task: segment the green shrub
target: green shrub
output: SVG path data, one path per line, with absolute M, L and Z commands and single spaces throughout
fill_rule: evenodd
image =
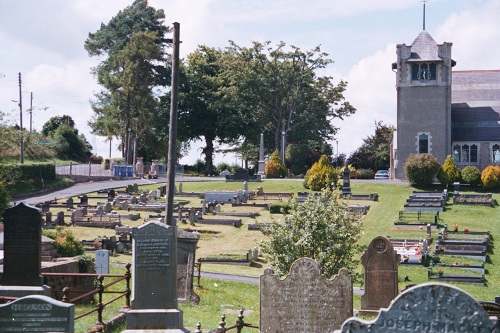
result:
M 278 150 L 274 151 L 269 160 L 266 164 L 265 166 L 265 170 L 264 170 L 267 178 L 282 178 L 286 177 L 287 173 L 287 171 L 286 167 L 279 157 L 279 155 Z
M 288 214 L 290 210 L 290 206 L 288 203 L 282 202 L 284 203 L 274 203 L 269 205 L 269 210 L 271 214 L 280 214 L 280 213 L 284 214 Z
M 446 186 L 455 182 L 457 182 L 461 181 L 461 173 L 460 169 L 456 166 L 451 156 L 452 155 L 448 155 L 443 165 L 440 169 L 437 176 L 438 179 L 441 184 Z
M 481 182 L 481 173 L 479 169 L 475 166 L 466 166 L 461 172 L 462 176 L 462 180 L 466 183 L 475 186 L 479 185 Z
M 500 185 L 500 167 L 498 166 L 489 166 L 485 168 L 481 174 L 481 181 L 485 189 L 489 189 L 497 187 Z
M 331 165 L 329 160 L 326 155 L 322 155 L 318 162 L 313 165 L 310 170 L 310 175 L 308 179 L 308 188 L 314 191 L 319 191 L 326 188 L 330 188 L 333 186 L 335 186 L 338 181 L 338 173 L 336 169 Z
M 56 249 L 58 254 L 63 257 L 72 257 L 82 255 L 85 251 L 79 240 L 74 237 L 71 230 L 59 226 L 52 230 L 42 230 L 43 235 L 50 238 L 54 240 L 54 246 Z
M 406 177 L 411 184 L 416 186 L 431 185 L 439 170 L 441 166 L 437 159 L 433 155 L 425 153 L 426 154 L 417 154 L 419 155 L 410 154 L 406 161 L 404 166 L 404 170 Z
M 304 179 L 303 184 L 304 188 L 309 189 L 309 180 L 311 173 L 311 169 L 309 169 L 304 176 Z
M 373 179 L 375 175 L 375 173 L 373 170 L 369 169 L 358 169 L 360 170 L 356 170 L 356 173 L 357 179 Z
M 310 159 L 311 152 L 310 148 L 304 144 L 289 144 L 286 149 L 286 156 L 285 154 L 286 163 L 289 168 L 294 175 L 298 175 L 306 173 L 306 172 L 311 165 L 310 163 L 311 157 Z

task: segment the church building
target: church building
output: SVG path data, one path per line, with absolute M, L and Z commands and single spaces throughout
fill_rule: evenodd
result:
M 431 153 L 442 165 L 448 155 L 452 156 L 456 165 L 460 168 L 470 165 L 476 166 L 481 172 L 487 165 L 500 164 L 500 70 L 452 71 L 456 63 L 452 58 L 452 43 L 438 44 L 426 30 L 424 24 L 424 29 L 416 38 L 411 45 L 401 44 L 397 45 L 397 61 L 391 65 L 396 75 L 397 101 L 397 122 L 391 154 L 391 177 L 397 179 L 405 179 L 404 164 L 410 154 Z

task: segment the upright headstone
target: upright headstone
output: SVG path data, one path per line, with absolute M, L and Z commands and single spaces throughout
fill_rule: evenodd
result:
M 74 201 L 72 197 L 69 197 L 66 201 L 66 208 L 71 209 L 75 208 L 74 207 Z
M 39 209 L 25 204 L 22 202 L 14 207 L 6 209 L 3 214 L 4 232 L 4 269 L 1 281 L 1 285 L 6 286 L 42 286 L 43 280 L 41 273 L 41 213 Z
M 141 330 L 160 329 L 164 332 L 188 332 L 182 328 L 182 311 L 177 308 L 176 265 L 176 258 L 171 258 L 171 253 L 175 253 L 174 247 L 176 243 L 176 228 L 157 222 L 149 222 L 137 228 L 133 228 L 133 268 L 132 309 L 126 313 L 127 332 L 137 332 Z
M 260 177 L 264 178 L 265 176 L 265 169 L 264 150 L 264 137 L 263 133 L 261 133 L 260 138 L 259 157 L 258 166 L 258 170 L 257 174 L 262 176 Z
M 350 195 L 352 192 L 350 186 L 350 171 L 348 167 L 347 162 L 346 164 L 343 173 L 343 178 L 342 195 Z M 334 185 L 335 184 L 331 185 L 334 186 Z
M 109 250 L 96 250 L 95 253 L 95 262 L 96 274 L 109 274 Z
M 352 281 L 346 269 L 341 269 L 338 275 L 329 281 L 320 271 L 319 264 L 310 258 L 301 258 L 294 262 L 290 269 L 290 274 L 283 281 L 268 268 L 260 278 L 260 332 L 297 332 L 320 333 L 329 332 L 339 328 L 345 320 L 353 315 L 353 304 Z
M 138 157 L 138 159 L 136 163 L 136 176 L 142 178 L 144 175 L 144 166 L 143 157 Z
M 57 214 L 56 223 L 58 226 L 64 226 L 65 224 L 64 217 L 64 213 L 63 211 L 59 211 Z
M 194 273 L 194 266 L 196 255 L 196 249 L 198 241 L 200 237 L 199 234 L 188 232 L 181 229 L 177 229 L 177 296 L 179 302 L 196 302 L 200 297 L 194 293 L 193 283 Z
M 50 297 L 38 295 L 33 295 L 20 298 L 10 303 L 0 305 L 0 332 L 55 332 L 74 333 L 74 305 L 55 300 Z
M 394 249 L 392 243 L 384 237 L 380 236 L 375 238 L 371 241 L 361 259 L 364 269 L 364 275 L 365 291 L 361 298 L 361 310 L 378 310 L 382 308 L 388 307 L 391 302 L 398 294 L 398 266 L 400 262 L 400 257 Z
M 88 196 L 84 194 L 85 195 L 83 195 L 79 197 L 80 199 L 80 205 L 83 206 L 87 206 L 88 204 Z
M 112 189 L 111 188 L 108 192 L 108 201 L 111 202 L 112 202 L 116 195 L 116 192 Z
M 183 191 L 183 184 L 181 181 L 179 184 L 179 188 L 178 192 L 182 193 Z
M 497 319 L 488 315 L 478 302 L 465 292 L 454 286 L 442 284 L 424 283 L 406 290 L 397 297 L 388 309 L 382 309 L 376 319 L 372 321 L 367 321 L 355 318 L 345 321 L 340 330 L 335 332 L 352 333 L 388 333 L 419 332 L 499 332 Z

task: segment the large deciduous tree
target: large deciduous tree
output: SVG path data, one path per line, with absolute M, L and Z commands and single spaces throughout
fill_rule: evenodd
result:
M 85 48 L 90 56 L 105 56 L 98 66 L 93 68 L 93 72 L 97 77 L 98 83 L 103 87 L 102 91 L 96 94 L 92 106 L 95 113 L 93 118 L 89 123 L 94 133 L 105 136 L 109 139 L 114 136 L 120 139 L 124 157 L 130 158 L 130 152 L 125 150 L 132 138 L 139 140 L 142 136 L 153 132 L 160 123 L 154 121 L 154 114 L 158 108 L 158 96 L 161 92 L 157 91 L 168 84 L 170 73 L 166 66 L 166 60 L 164 56 L 164 50 L 167 45 L 167 40 L 164 36 L 171 31 L 163 24 L 165 16 L 163 10 L 157 10 L 147 5 L 146 0 L 136 0 L 132 5 L 121 11 L 106 24 L 101 24 L 99 31 L 90 34 L 85 42 Z M 168 122 L 165 118 L 165 127 Z
M 318 76 L 317 71 L 324 68 L 332 62 L 318 47 L 306 52 L 295 46 L 287 47 L 283 41 L 272 47 L 270 42 L 261 43 L 253 42 L 252 48 L 241 47 L 232 42 L 227 50 L 233 57 L 225 63 L 225 74 L 230 85 L 223 92 L 227 100 L 233 99 L 233 105 L 238 105 L 253 125 L 247 127 L 244 137 L 253 139 L 257 144 L 260 132 L 272 133 L 273 146 L 271 151 L 276 149 L 281 153 L 288 143 L 306 143 L 310 141 L 325 142 L 332 139 L 337 130 L 330 121 L 335 118 L 342 119 L 354 113 L 356 109 L 346 101 L 343 94 L 347 86 L 347 82 L 341 81 L 335 85 L 330 77 Z
M 386 125 L 381 121 L 375 121 L 375 131 L 374 135 L 369 135 L 367 138 L 363 139 L 363 144 L 355 151 L 351 155 L 348 159 L 348 163 L 353 165 L 356 169 L 370 169 L 374 171 L 382 169 L 389 169 L 390 165 L 390 148 L 393 138 L 394 127 L 390 125 Z

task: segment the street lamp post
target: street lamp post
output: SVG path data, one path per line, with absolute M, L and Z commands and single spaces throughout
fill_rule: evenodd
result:
M 339 156 L 338 145 L 338 140 L 336 140 L 336 167 L 338 167 L 338 160 Z

